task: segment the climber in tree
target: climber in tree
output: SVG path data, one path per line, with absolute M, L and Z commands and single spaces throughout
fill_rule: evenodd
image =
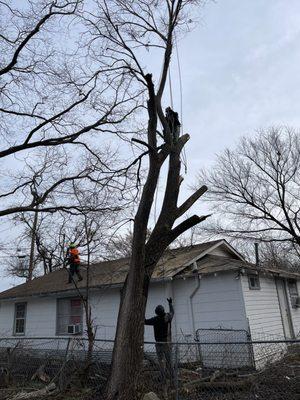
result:
M 71 242 L 67 250 L 66 258 L 67 262 L 69 265 L 69 276 L 68 283 L 70 283 L 75 280 L 74 279 L 74 274 L 76 274 L 78 278 L 78 281 L 82 281 L 82 277 L 80 273 L 80 262 L 79 251 L 75 244 Z
M 170 107 L 167 107 L 165 111 L 166 113 L 166 119 L 173 138 L 173 142 L 176 143 L 178 139 L 180 134 L 180 130 L 181 124 L 178 117 L 178 113 L 173 111 Z

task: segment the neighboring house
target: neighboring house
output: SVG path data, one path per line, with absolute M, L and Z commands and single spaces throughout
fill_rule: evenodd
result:
M 224 240 L 220 240 L 167 251 L 155 269 L 150 287 L 146 316 L 153 317 L 155 305 L 162 304 L 167 308 L 166 298 L 171 296 L 174 300 L 175 315 L 172 328 L 173 341 L 179 338 L 187 341 L 193 339 L 198 329 L 217 328 L 237 329 L 247 331 L 253 336 L 263 333 L 271 334 L 284 338 L 292 338 L 298 335 L 300 330 L 300 304 L 299 300 L 300 282 L 300 274 L 277 270 L 259 268 L 252 264 L 246 262 L 240 254 Z M 68 331 L 80 334 L 85 332 L 83 310 L 78 292 L 72 284 L 67 284 L 67 271 L 62 269 L 0 293 L 0 337 L 12 337 L 16 336 L 39 337 L 68 336 Z M 124 282 L 129 266 L 129 258 L 93 264 L 90 268 L 90 301 L 94 323 L 97 327 L 97 338 L 114 339 L 120 296 L 120 290 Z M 145 327 L 145 340 L 153 340 L 153 327 Z M 85 294 L 86 278 L 82 267 L 84 280 L 78 284 L 80 291 Z

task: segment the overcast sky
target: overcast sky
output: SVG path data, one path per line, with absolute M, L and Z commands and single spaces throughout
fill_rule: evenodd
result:
M 299 0 L 222 0 L 214 2 L 209 0 L 203 10 L 200 22 L 197 27 L 180 42 L 178 48 L 182 75 L 183 95 L 183 118 L 184 132 L 191 134 L 191 139 L 187 146 L 186 153 L 188 161 L 188 170 L 187 183 L 193 182 L 199 168 L 212 165 L 216 154 L 220 153 L 227 147 L 234 147 L 241 135 L 254 135 L 256 129 L 275 125 L 292 125 L 299 128 L 300 109 L 300 4 Z M 180 109 L 177 59 L 174 57 L 171 76 L 175 108 Z M 11 279 L 4 278 L 0 282 L 0 291 L 14 284 Z M 200 213 L 203 206 L 199 204 L 196 208 Z

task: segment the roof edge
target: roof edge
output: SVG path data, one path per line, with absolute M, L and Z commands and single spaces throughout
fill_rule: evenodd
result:
M 245 258 L 240 254 L 224 239 L 220 239 L 218 242 L 214 243 L 214 241 L 211 242 L 215 244 L 213 244 L 207 249 L 203 251 L 197 256 L 195 257 L 191 260 L 183 265 L 184 268 L 188 267 L 188 266 L 197 261 L 201 258 L 203 257 L 211 251 L 217 248 L 221 245 L 226 245 L 232 253 L 234 253 L 241 261 L 246 262 Z

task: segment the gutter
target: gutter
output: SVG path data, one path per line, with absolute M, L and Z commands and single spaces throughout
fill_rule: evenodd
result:
M 196 262 L 194 262 L 193 265 L 193 271 L 196 275 L 195 280 L 196 278 L 196 286 L 192 292 L 189 297 L 190 304 L 190 308 L 192 321 L 192 326 L 194 336 L 196 334 L 195 319 L 194 314 L 193 299 L 194 297 L 197 293 L 200 288 L 200 277 L 198 271 L 198 267 Z

